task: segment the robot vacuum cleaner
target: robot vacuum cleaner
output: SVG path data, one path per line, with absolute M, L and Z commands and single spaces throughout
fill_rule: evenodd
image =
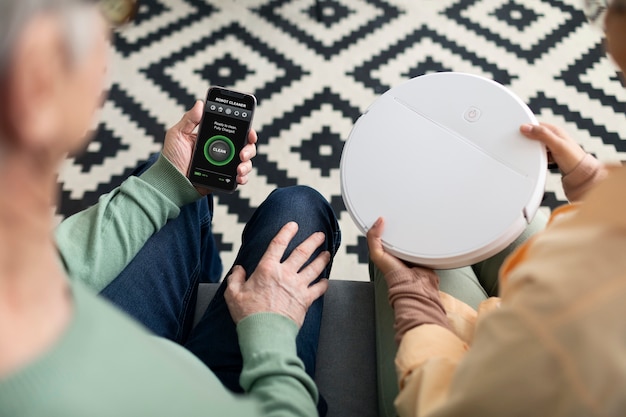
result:
M 406 261 L 436 269 L 447 269 L 470 265 L 490 257 L 505 248 L 521 234 L 538 210 L 544 192 L 547 159 L 545 147 L 540 142 L 529 140 L 519 133 L 520 124 L 538 123 L 530 109 L 513 93 L 498 83 L 475 75 L 443 72 L 417 77 L 388 91 L 378 98 L 356 122 L 344 147 L 340 166 L 342 196 L 347 209 L 358 228 L 364 235 L 379 216 L 386 218 L 382 244 L 388 252 Z

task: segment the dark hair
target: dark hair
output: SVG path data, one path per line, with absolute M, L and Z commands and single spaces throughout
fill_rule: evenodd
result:
M 626 13 L 626 0 L 614 0 L 610 2 L 609 7 L 610 12 L 614 12 L 622 14 Z

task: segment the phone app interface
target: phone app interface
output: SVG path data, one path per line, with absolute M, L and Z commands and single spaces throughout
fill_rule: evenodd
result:
M 194 156 L 190 177 L 193 181 L 215 187 L 226 188 L 234 187 L 237 166 L 240 162 L 238 155 L 245 142 L 252 115 L 250 110 L 244 107 L 245 103 L 240 103 L 235 100 L 223 98 L 216 98 L 215 101 L 207 101 L 205 108 L 205 115 L 198 136 L 197 150 Z

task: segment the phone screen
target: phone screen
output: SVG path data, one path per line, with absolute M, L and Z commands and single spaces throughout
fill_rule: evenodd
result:
M 218 87 L 209 88 L 205 104 L 204 113 L 198 132 L 197 141 L 189 173 L 189 179 L 195 185 L 223 191 L 234 191 L 237 185 L 236 180 L 236 170 L 240 162 L 239 153 L 246 143 L 251 124 L 256 101 L 253 95 L 238 92 Z

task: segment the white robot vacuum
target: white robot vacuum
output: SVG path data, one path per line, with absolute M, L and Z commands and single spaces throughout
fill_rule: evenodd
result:
M 470 265 L 490 257 L 506 247 L 520 235 L 538 210 L 544 192 L 547 159 L 545 147 L 541 143 L 527 139 L 518 131 L 521 124 L 538 122 L 531 111 L 514 93 L 494 81 L 470 74 L 444 72 L 417 77 L 384 93 L 356 122 L 344 147 L 340 167 L 342 196 L 347 209 L 358 228 L 364 235 L 379 216 L 384 217 L 386 225 L 382 243 L 388 252 L 406 261 L 436 269 L 447 269 Z

